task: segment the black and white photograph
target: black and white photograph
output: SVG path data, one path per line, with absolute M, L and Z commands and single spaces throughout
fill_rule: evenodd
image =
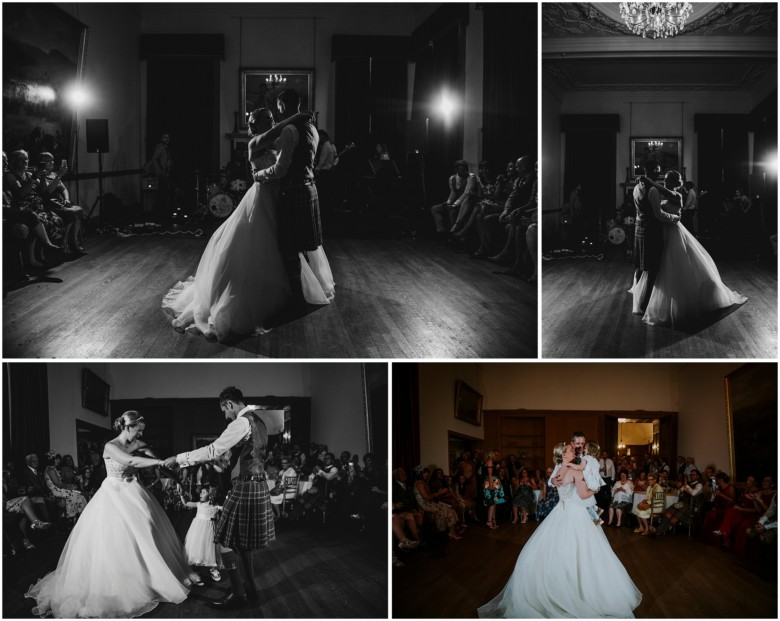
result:
M 777 3 L 545 3 L 541 4 L 542 176 L 542 354 L 543 358 L 707 358 L 774 359 L 777 349 Z
M 777 458 L 776 453 L 778 392 L 776 363 L 637 362 L 633 363 L 477 363 L 401 362 L 393 364 L 391 477 L 392 529 L 392 618 L 689 618 L 777 618 Z M 464 384 L 481 397 L 482 423 L 459 419 Z
M 343 358 L 536 358 L 538 354 L 537 89 L 538 3 L 283 3 L 3 3 L 3 97 L 4 203 L 3 353 L 6 358 L 80 359 Z
M 388 618 L 388 527 L 387 492 L 388 367 L 387 363 L 139 363 L 3 363 L 3 618 Z

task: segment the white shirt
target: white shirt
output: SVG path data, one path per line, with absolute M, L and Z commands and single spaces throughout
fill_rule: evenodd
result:
M 603 459 L 599 459 L 599 469 L 600 473 L 603 477 L 615 480 L 615 469 L 614 462 L 610 458 L 606 458 L 606 460 L 602 458 Z
M 583 471 L 583 477 L 588 488 L 593 491 L 598 491 L 605 483 L 599 474 L 599 468 L 598 461 L 592 456 L 584 454 L 583 459 L 586 468 Z
M 251 426 L 244 414 L 261 409 L 260 406 L 250 405 L 242 409 L 237 416 L 214 442 L 204 447 L 178 454 L 176 458 L 180 468 L 214 460 L 251 435 Z
M 337 153 L 335 147 L 331 142 L 327 142 L 322 147 L 318 164 L 317 163 L 316 170 L 329 170 L 334 166 Z

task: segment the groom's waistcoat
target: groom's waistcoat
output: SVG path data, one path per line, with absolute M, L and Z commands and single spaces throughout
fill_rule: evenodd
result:
M 236 445 L 235 449 L 239 449 L 237 458 L 231 472 L 231 479 L 244 475 L 259 475 L 264 473 L 264 464 L 267 453 L 268 432 L 265 425 L 255 412 L 249 412 L 244 415 L 251 427 L 251 434 L 247 439 Z
M 310 121 L 300 120 L 292 124 L 298 131 L 299 137 L 298 144 L 293 152 L 290 165 L 287 172 L 280 181 L 281 189 L 297 185 L 301 185 L 308 181 L 314 181 L 314 160 L 319 139 L 316 129 Z
M 647 187 L 640 200 L 635 193 L 633 197 L 636 209 L 636 234 L 642 236 L 646 229 L 657 228 L 660 224 L 653 214 L 653 207 L 649 200 L 650 187 Z

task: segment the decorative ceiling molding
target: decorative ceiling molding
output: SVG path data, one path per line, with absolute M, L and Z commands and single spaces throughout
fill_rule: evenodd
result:
M 767 3 L 694 3 L 694 17 L 674 39 L 696 36 L 777 36 L 777 2 Z M 585 37 L 636 37 L 619 17 L 618 3 L 542 3 L 542 38 Z M 695 16 L 698 7 L 700 18 Z

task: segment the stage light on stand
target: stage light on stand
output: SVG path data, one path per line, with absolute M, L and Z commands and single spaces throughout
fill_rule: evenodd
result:
M 93 98 L 89 91 L 82 86 L 78 85 L 73 85 L 65 91 L 65 100 L 78 111 L 92 103 Z
M 445 91 L 441 96 L 438 105 L 438 111 L 445 121 L 449 121 L 455 112 L 456 110 L 456 104 L 454 99 Z

